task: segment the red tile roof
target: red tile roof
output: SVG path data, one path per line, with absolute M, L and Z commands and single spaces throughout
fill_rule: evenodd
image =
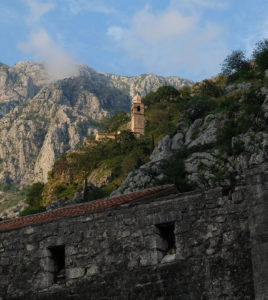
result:
M 119 206 L 127 203 L 139 200 L 156 195 L 156 197 L 158 193 L 164 192 L 171 193 L 176 191 L 175 185 L 166 185 L 162 186 L 159 186 L 123 195 L 113 197 L 80 204 L 71 206 L 69 206 L 38 214 L 23 217 L 11 220 L 0 222 L 0 232 L 35 224 L 45 223 L 63 218 L 76 216 L 83 215 L 87 213 Z

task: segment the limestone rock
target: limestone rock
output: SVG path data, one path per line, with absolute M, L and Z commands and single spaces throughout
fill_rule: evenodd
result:
M 153 151 L 150 157 L 150 160 L 153 161 L 157 161 L 165 159 L 168 159 L 171 155 L 171 149 L 172 141 L 169 135 L 166 136 L 160 140 L 157 146 Z
M 172 139 L 171 146 L 171 150 L 177 150 L 181 148 L 184 143 L 184 136 L 181 132 L 177 132 L 179 133 L 176 133 L 174 137 Z
M 50 81 L 42 64 L 27 62 L 20 62 L 12 67 L 0 63 L 0 133 L 1 137 L 0 148 L 0 183 L 7 182 L 17 184 L 29 184 L 35 181 L 47 181 L 47 173 L 51 168 L 54 162 L 63 152 L 75 149 L 76 145 L 83 141 L 90 133 L 94 132 L 94 122 L 106 117 L 119 110 L 129 110 L 131 97 L 137 94 L 143 95 L 164 85 L 171 85 L 177 88 L 183 85 L 192 85 L 192 82 L 178 77 L 171 77 L 165 78 L 149 74 L 132 77 L 119 76 L 105 73 L 99 73 L 86 66 L 81 66 L 75 76 L 54 82 Z
M 186 134 L 186 139 L 185 143 L 189 149 L 190 149 L 206 145 L 215 144 L 216 144 L 217 136 L 217 130 L 224 125 L 224 120 L 221 120 L 220 116 L 221 115 L 217 114 L 215 115 L 210 115 L 206 116 L 204 120 L 200 119 L 197 119 L 190 127 Z
M 237 91 L 235 92 L 239 91 L 244 92 L 249 90 L 252 86 L 252 84 L 248 82 L 243 82 L 241 83 L 228 85 L 225 89 L 227 93 Z

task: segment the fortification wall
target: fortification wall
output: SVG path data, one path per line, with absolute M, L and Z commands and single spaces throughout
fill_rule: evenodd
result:
M 37 224 L 0 233 L 0 299 L 7 299 L 177 299 L 233 299 L 254 299 L 253 277 L 251 261 L 250 234 L 248 224 L 248 207 L 245 195 L 247 187 L 237 187 L 231 199 L 223 195 L 220 188 L 205 192 L 186 193 L 182 195 L 172 194 L 122 205 L 119 207 L 75 217 L 56 220 L 49 223 Z M 176 247 L 175 259 L 165 263 L 161 263 L 166 245 L 166 241 L 160 229 L 163 224 L 174 225 L 174 232 Z M 57 251 L 65 251 L 64 275 L 55 283 L 55 260 L 57 260 Z
M 254 279 L 255 295 L 255 300 L 264 300 L 268 299 L 268 164 L 264 164 L 256 168 L 249 170 L 247 178 L 247 199 L 249 215 L 249 224 L 251 240 L 251 248 Z

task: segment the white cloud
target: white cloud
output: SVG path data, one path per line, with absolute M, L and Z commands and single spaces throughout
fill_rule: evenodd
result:
M 183 16 L 177 11 L 170 10 L 160 15 L 155 15 L 149 12 L 147 8 L 134 16 L 133 21 L 133 27 L 136 33 L 146 41 L 153 43 L 161 42 L 163 40 L 174 38 L 181 36 L 185 34 L 195 26 L 196 18 L 195 16 Z
M 46 29 L 40 26 L 40 18 L 54 8 L 55 6 L 53 2 L 40 2 L 36 0 L 22 0 L 29 8 L 30 12 L 28 20 L 30 21 L 28 23 L 30 31 L 28 41 L 19 43 L 18 45 L 19 49 L 26 53 L 33 54 L 38 60 L 42 60 L 51 81 L 61 79 L 68 77 L 72 75 L 77 71 L 78 67 L 71 56 L 63 50 L 61 46 L 56 43 L 49 34 Z M 59 33 L 55 35 L 57 35 L 62 39 L 61 35 Z
M 220 38 L 222 29 L 216 24 L 208 22 L 204 22 L 201 18 L 202 14 L 201 10 L 196 11 L 196 7 L 186 14 L 174 6 L 178 1 L 172 0 L 165 11 L 154 13 L 147 7 L 133 16 L 130 28 L 110 27 L 108 31 L 109 36 L 114 38 L 132 57 L 142 63 L 147 68 L 146 72 L 158 73 L 168 75 L 184 73 L 200 78 L 204 76 L 211 76 L 218 73 L 218 67 L 226 53 L 226 49 L 224 43 Z M 204 0 L 186 0 L 192 3 L 197 3 L 201 6 L 215 4 L 220 1 Z M 116 28 L 116 32 L 124 34 L 119 39 L 111 28 Z
M 120 27 L 116 26 L 112 26 L 108 28 L 107 32 L 108 36 L 109 36 L 113 39 L 117 41 L 123 40 L 122 39 L 124 35 L 124 29 Z
M 78 14 L 84 11 L 96 12 L 105 14 L 109 14 L 116 13 L 116 10 L 106 4 L 108 3 L 101 0 L 61 0 L 64 7 L 69 9 L 69 11 L 73 14 Z
M 47 32 L 44 28 L 40 28 L 37 32 L 31 34 L 28 41 L 23 43 L 19 43 L 19 48 L 23 51 L 27 53 L 32 53 L 39 59 L 43 60 L 47 71 L 50 76 L 51 80 L 64 79 L 62 78 L 70 77 L 76 71 L 78 66 L 73 61 L 72 57 L 60 48 L 51 38 Z
M 52 2 L 40 2 L 36 0 L 22 0 L 28 7 L 30 11 L 30 13 L 28 17 L 28 22 L 31 23 L 35 23 L 39 22 L 40 18 L 45 14 L 51 10 L 55 8 L 55 4 Z
M 170 7 L 176 8 L 179 9 L 185 8 L 192 9 L 200 9 L 200 7 L 212 9 L 219 9 L 217 10 L 227 9 L 229 6 L 231 0 L 171 0 L 170 3 Z
M 9 8 L 7 3 L 0 3 L 0 23 L 12 24 L 16 23 L 17 20 L 18 22 L 18 17 L 17 12 L 13 9 Z

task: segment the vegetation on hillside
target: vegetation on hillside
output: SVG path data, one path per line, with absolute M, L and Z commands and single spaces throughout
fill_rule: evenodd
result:
M 40 185 L 39 194 L 37 190 L 37 185 L 31 187 L 32 195 L 27 194 L 27 202 L 29 206 L 23 213 L 24 214 L 41 209 L 48 203 L 61 198 L 72 199 L 75 192 L 83 190 L 86 178 L 95 170 L 101 170 L 97 177 L 101 177 L 109 173 L 110 180 L 94 191 L 89 200 L 107 196 L 120 185 L 128 173 L 148 161 L 151 152 L 161 138 L 166 135 L 172 135 L 176 133 L 179 119 L 183 120 L 189 127 L 197 118 L 201 118 L 213 113 L 221 113 L 227 120 L 225 126 L 217 134 L 217 144 L 210 146 L 219 150 L 219 160 L 225 157 L 221 153 L 236 155 L 243 151 L 244 144 L 238 141 L 234 146 L 231 139 L 239 134 L 247 132 L 250 127 L 255 130 L 262 130 L 267 131 L 267 125 L 262 114 L 261 106 L 264 100 L 263 96 L 256 92 L 267 80 L 263 74 L 267 67 L 268 39 L 257 44 L 252 57 L 254 61 L 247 60 L 243 51 L 233 51 L 223 62 L 221 74 L 217 77 L 197 83 L 192 88 L 186 87 L 179 90 L 169 86 L 162 87 L 144 97 L 146 124 L 144 139 L 137 139 L 130 131 L 125 130 L 130 119 L 126 112 L 119 112 L 110 119 L 103 120 L 99 125 L 100 131 L 113 132 L 121 131 L 114 140 L 107 139 L 97 142 L 93 139 L 88 146 L 83 146 L 79 151 L 64 153 L 55 163 L 53 168 L 49 173 L 49 182 L 44 186 Z M 177 152 L 169 161 L 163 162 L 162 167 L 165 171 L 165 179 L 157 184 L 174 183 L 181 192 L 193 189 L 194 185 L 187 181 L 184 164 L 184 160 L 191 153 L 185 148 Z M 246 91 L 226 92 L 225 87 L 230 84 L 244 82 L 245 80 L 251 83 L 251 88 Z M 216 179 L 224 175 L 224 171 L 215 169 Z
M 46 185 L 43 192 L 43 199 L 41 203 L 43 205 L 60 198 L 72 198 L 76 191 L 82 191 L 84 187 L 85 179 L 89 176 L 92 171 L 101 166 L 103 175 L 107 172 L 111 173 L 112 180 L 102 188 L 96 189 L 90 199 L 101 198 L 109 195 L 113 190 L 117 188 L 128 173 L 132 170 L 138 167 L 148 161 L 149 155 L 152 150 L 152 142 L 150 138 L 141 139 L 137 139 L 132 132 L 125 130 L 116 136 L 115 140 L 109 139 L 93 142 L 90 146 L 82 148 L 79 152 L 69 152 L 64 154 L 56 161 L 52 170 L 49 174 L 49 181 Z
M 99 124 L 99 128 L 101 132 L 114 133 L 116 133 L 121 130 L 125 130 L 126 129 L 126 125 L 130 120 L 130 116 L 127 112 L 123 111 L 120 111 L 116 113 L 110 118 L 106 118 L 100 121 Z
M 23 216 L 40 212 L 46 209 L 41 205 L 41 204 L 43 188 L 44 188 L 44 184 L 39 182 L 32 184 L 26 191 L 26 202 L 28 206 L 20 213 L 20 216 Z
M 22 187 L 5 183 L 0 185 L 0 215 L 3 219 L 4 218 L 10 213 L 10 209 L 15 215 L 17 208 L 18 210 L 17 205 L 22 206 L 23 206 L 22 202 L 25 198 L 26 190 L 27 192 L 27 188 L 26 186 L 22 186 Z

